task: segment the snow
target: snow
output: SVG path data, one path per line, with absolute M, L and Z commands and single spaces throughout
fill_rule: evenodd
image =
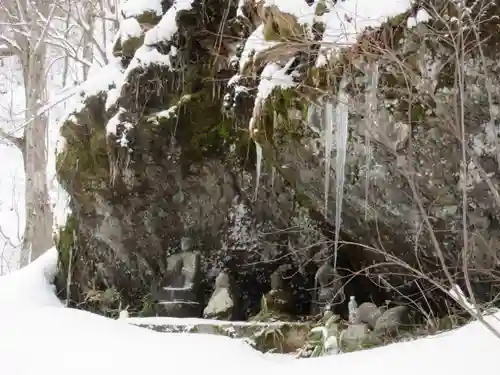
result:
M 264 327 L 271 326 L 280 326 L 284 323 L 278 322 L 265 322 L 225 321 L 212 319 L 198 318 L 187 318 L 165 317 L 148 317 L 144 318 L 130 317 L 127 320 L 128 323 L 137 325 L 166 326 L 194 326 L 198 325 L 235 326 L 260 326 Z
M 127 40 L 133 38 L 138 38 L 143 34 L 142 29 L 137 19 L 133 18 L 129 18 L 124 20 L 120 23 L 120 32 L 121 42 L 123 43 Z
M 200 334 L 159 333 L 133 326 L 133 324 L 211 324 L 211 320 L 167 318 L 128 318 L 123 313 L 120 320 L 113 320 L 83 311 L 65 308 L 56 296 L 53 282 L 57 265 L 57 251 L 53 248 L 25 268 L 0 277 L 0 356 L 0 373 L 7 375 L 49 374 L 53 375 L 118 373 L 122 375 L 163 371 L 193 371 L 221 375 L 238 372 L 244 375 L 259 372 L 301 375 L 305 372 L 321 373 L 333 371 L 346 374 L 369 373 L 376 375 L 419 375 L 436 372 L 443 368 L 454 375 L 493 374 L 497 371 L 494 359 L 500 350 L 500 341 L 477 321 L 461 329 L 428 338 L 355 353 L 301 360 L 261 354 L 240 340 L 219 336 Z M 85 84 L 55 92 L 53 82 L 49 90 L 52 94 L 48 104 L 41 109 L 51 112 L 51 134 L 59 129 L 57 123 L 62 123 L 61 109 L 52 110 L 54 105 L 76 93 L 77 100 L 69 112 L 79 110 L 86 99 L 107 91 L 107 109 L 115 104 L 128 73 L 135 67 L 153 63 L 170 65 L 170 58 L 178 51 L 172 46 L 169 55 L 163 55 L 149 45 L 139 48 L 129 69 L 123 70 L 118 59 L 111 58 L 110 63 L 101 69 L 94 69 Z M 323 17 L 328 27 L 323 41 L 323 64 L 330 53 L 340 46 L 353 43 L 358 33 L 368 26 L 375 26 L 409 8 L 410 0 L 375 1 L 370 0 L 340 0 Z M 12 148 L 1 146 L 0 157 L 9 162 L 2 163 L 0 193 L 1 228 L 13 239 L 21 231 L 23 216 L 15 208 L 24 206 L 21 197 L 9 190 L 23 191 L 22 161 L 19 154 L 13 157 Z M 149 12 L 162 16 L 161 0 L 125 0 L 120 6 L 125 19 L 121 24 L 122 37 L 141 36 L 141 27 L 133 17 Z M 12 133 L 19 134 L 24 103 L 12 99 L 12 107 L 6 108 L 11 101 L 3 93 L 4 88 L 12 98 L 23 97 L 23 87 L 11 77 L 6 88 L 7 77 L 2 76 L 1 119 Z M 293 76 L 286 73 L 293 60 L 284 65 L 269 63 L 262 73 L 257 95 L 256 110 L 276 87 L 294 87 Z M 192 8 L 192 0 L 177 0 L 158 25 L 145 34 L 146 44 L 169 41 L 177 30 L 174 18 L 179 10 Z M 304 0 L 264 0 L 267 6 L 277 6 L 284 12 L 292 14 L 302 23 L 312 24 L 313 12 Z M 247 40 L 240 63 L 242 71 L 253 55 L 277 44 L 264 40 L 262 25 Z M 241 204 L 236 206 L 234 236 L 240 238 L 246 208 Z M 408 21 L 408 27 L 427 20 L 429 16 L 425 11 L 420 11 Z M 485 318 L 494 327 L 500 331 L 499 314 Z M 157 117 L 170 116 L 174 108 L 157 113 Z M 109 132 L 116 133 L 117 123 L 107 123 Z M 7 183 L 11 175 L 16 185 Z M 51 147 L 56 137 L 50 136 Z M 124 145 L 124 133 L 119 141 Z M 231 82 L 237 84 L 238 75 Z M 249 324 L 244 322 L 226 324 Z
M 277 42 L 271 41 L 266 41 L 264 35 L 264 25 L 261 23 L 247 39 L 243 50 L 240 59 L 240 71 L 243 72 L 243 71 L 251 60 L 252 56 L 256 57 L 260 53 L 278 44 Z
M 417 26 L 417 24 L 424 22 L 429 21 L 431 17 L 430 16 L 428 12 L 424 9 L 419 9 L 415 17 L 410 17 L 407 22 L 407 27 L 410 28 Z
M 249 123 L 249 131 L 256 131 L 255 124 L 259 116 L 263 103 L 275 88 L 279 87 L 285 89 L 296 86 L 296 84 L 293 80 L 293 75 L 286 74 L 288 69 L 294 61 L 294 57 L 283 67 L 275 63 L 268 63 L 261 73 L 258 89 L 256 96 L 252 117 Z
M 322 41 L 322 45 L 317 62 L 317 66 L 323 66 L 331 56 L 332 52 L 338 49 L 355 43 L 358 35 L 368 27 L 375 27 L 380 25 L 390 17 L 400 14 L 408 10 L 412 4 L 412 0 L 395 0 L 387 1 L 359 0 L 347 0 L 343 1 L 338 1 L 335 5 L 331 2 L 324 2 L 329 11 L 319 18 L 325 25 L 325 30 Z
M 245 2 L 245 0 L 238 0 L 237 15 L 239 17 L 244 17 L 244 13 L 243 10 Z
M 106 125 L 106 130 L 107 134 L 111 134 L 116 135 L 118 126 L 121 123 L 120 116 L 126 111 L 122 108 L 120 108 L 114 116 L 110 119 Z
M 170 54 L 165 55 L 160 53 L 156 48 L 145 45 L 143 45 L 136 51 L 133 59 L 127 68 L 125 72 L 124 77 L 128 77 L 131 72 L 139 67 L 145 67 L 153 64 L 171 66 L 171 61 Z
M 131 325 L 138 322 L 139 318 L 113 320 L 87 312 L 63 307 L 54 294 L 52 284 L 58 257 L 54 248 L 27 267 L 0 278 L 0 346 L 0 367 L 2 375 L 27 375 L 40 374 L 63 375 L 106 375 L 110 373 L 125 375 L 141 373 L 155 373 L 159 371 L 197 373 L 220 375 L 237 373 L 247 375 L 258 373 L 285 373 L 291 375 L 301 375 L 305 373 L 323 373 L 331 371 L 348 374 L 399 375 L 403 373 L 407 375 L 433 374 L 444 368 L 453 375 L 494 374 L 498 370 L 494 359 L 500 350 L 500 340 L 477 321 L 460 329 L 435 336 L 347 354 L 334 355 L 311 359 L 294 359 L 288 356 L 263 354 L 253 349 L 242 340 L 200 333 L 161 333 Z M 485 317 L 495 329 L 500 330 L 500 314 Z M 183 320 L 171 318 L 144 318 L 145 325 L 154 320 Z M 196 324 L 197 320 L 189 319 L 187 323 Z
M 293 63 L 294 59 L 291 59 L 285 67 L 281 67 L 280 65 L 273 63 L 268 64 L 264 69 L 261 74 L 260 82 L 258 88 L 258 97 L 264 99 L 268 97 L 277 86 L 281 87 L 283 89 L 294 87 L 296 85 L 293 81 L 293 75 L 287 75 L 286 72 L 291 64 Z
M 106 110 L 114 106 L 119 98 L 122 88 L 128 79 L 131 73 L 138 68 L 153 65 L 172 67 L 171 58 L 177 54 L 177 47 L 171 45 L 168 54 L 163 54 L 158 51 L 155 46 L 156 44 L 168 42 L 172 39 L 178 30 L 176 19 L 177 15 L 180 11 L 192 9 L 193 0 L 176 0 L 168 10 L 162 17 L 158 24 L 145 33 L 144 40 L 144 44 L 135 51 L 134 56 L 125 70 L 115 67 L 114 77 L 113 81 L 115 87 L 109 91 L 106 103 Z M 137 33 L 141 36 L 142 30 L 137 30 L 137 26 L 130 25 L 126 30 L 134 28 L 134 30 L 128 30 L 132 33 Z M 116 129 L 116 124 L 108 124 L 107 127 L 112 134 Z M 120 143 L 125 144 L 125 139 Z M 147 5 L 151 7 L 154 5 Z
M 175 116 L 178 109 L 177 106 L 172 106 L 165 110 L 159 111 L 149 118 L 149 120 L 154 120 L 161 119 L 166 118 L 164 119 L 169 119 Z
M 190 10 L 192 6 L 194 0 L 176 0 L 173 4 L 168 10 L 157 25 L 147 32 L 146 34 L 144 43 L 147 45 L 153 45 L 165 41 L 170 41 L 177 31 L 176 17 L 179 12 L 183 10 Z
M 121 65 L 118 59 L 112 59 L 110 63 L 99 69 L 93 71 L 85 82 L 79 86 L 80 96 L 80 100 L 71 107 L 70 107 L 69 113 L 80 111 L 84 105 L 85 100 L 101 93 L 109 92 L 112 87 L 116 86 L 116 82 L 121 78 Z
M 106 102 L 106 110 L 108 110 L 116 104 L 120 96 L 123 87 L 131 73 L 136 69 L 140 67 L 145 67 L 153 64 L 170 66 L 171 64 L 170 55 L 161 54 L 156 48 L 144 45 L 137 49 L 132 60 L 126 69 L 118 68 L 115 63 L 114 65 L 108 65 L 113 71 L 111 75 L 112 76 L 113 88 L 108 91 Z M 110 133 L 116 132 L 116 124 L 107 124 L 106 127 Z
M 125 18 L 136 17 L 144 14 L 150 12 L 158 16 L 162 15 L 162 0 L 140 0 L 142 1 L 134 0 L 125 0 L 120 3 L 120 8 L 122 13 Z
M 61 303 L 54 293 L 54 289 L 51 283 L 56 272 L 57 264 L 57 250 L 52 248 L 27 266 L 3 276 L 0 276 L 0 301 L 1 311 L 7 308 L 22 309 L 28 309 L 39 306 L 61 307 Z

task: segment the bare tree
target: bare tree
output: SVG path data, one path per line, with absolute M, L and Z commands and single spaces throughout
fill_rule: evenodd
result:
M 25 189 L 26 219 L 21 254 L 21 267 L 42 254 L 53 245 L 53 215 L 51 210 L 47 177 L 48 151 L 48 102 L 47 74 L 51 67 L 52 62 L 48 62 L 49 52 L 56 52 L 59 58 L 64 59 L 62 81 L 66 87 L 70 64 L 75 65 L 82 75 L 78 74 L 79 80 L 85 80 L 88 76 L 90 68 L 94 63 L 105 64 L 107 59 L 109 29 L 116 29 L 118 21 L 118 9 L 115 0 L 88 0 L 80 3 L 70 0 L 59 3 L 49 3 L 42 0 L 0 0 L 0 59 L 11 58 L 17 59 L 21 66 L 24 91 L 25 110 L 23 114 L 24 125 L 22 137 L 0 128 L 0 137 L 4 140 L 18 148 L 22 154 L 26 179 Z
M 53 245 L 52 228 L 53 218 L 49 200 L 49 195 L 47 183 L 47 165 L 48 157 L 47 150 L 48 118 L 45 112 L 39 110 L 47 100 L 46 67 L 47 46 L 44 40 L 51 18 L 54 14 L 55 6 L 40 0 L 29 2 L 25 0 L 17 0 L 13 2 L 6 0 L 1 0 L 0 5 L 2 10 L 4 26 L 4 31 L 0 39 L 0 46 L 4 56 L 14 56 L 21 62 L 24 90 L 25 109 L 25 119 L 30 121 L 29 125 L 24 128 L 22 137 L 17 137 L 0 129 L 0 135 L 19 149 L 23 155 L 24 167 L 26 178 L 25 190 L 26 220 L 21 253 L 21 266 L 28 264 L 31 260 L 37 258 Z M 43 25 L 40 20 L 44 21 Z

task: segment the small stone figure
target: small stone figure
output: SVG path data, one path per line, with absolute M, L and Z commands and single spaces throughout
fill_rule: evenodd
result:
M 214 291 L 208 303 L 203 312 L 203 317 L 224 320 L 230 320 L 233 318 L 235 311 L 235 302 L 232 287 L 231 289 L 232 282 L 229 273 L 224 271 L 221 271 L 215 280 Z
M 348 303 L 348 304 L 349 324 L 355 324 L 356 320 L 357 309 L 358 307 L 356 300 L 355 301 L 355 296 L 350 296 L 350 300 Z
M 167 269 L 162 280 L 151 285 L 151 293 L 156 303 L 156 314 L 160 316 L 185 317 L 197 317 L 201 315 L 202 308 L 200 295 L 202 275 L 200 253 L 196 252 L 181 252 L 169 256 L 167 260 Z
M 319 314 L 323 310 L 325 305 L 329 304 L 332 306 L 344 300 L 344 292 L 340 277 L 333 267 L 327 261 L 317 270 L 315 277 L 313 308 L 313 314 Z
M 268 310 L 277 313 L 282 313 L 286 314 L 292 312 L 294 305 L 291 291 L 285 282 L 286 270 L 287 270 L 286 266 L 281 266 L 273 272 L 270 279 L 271 289 L 269 292 L 264 295 L 265 302 Z

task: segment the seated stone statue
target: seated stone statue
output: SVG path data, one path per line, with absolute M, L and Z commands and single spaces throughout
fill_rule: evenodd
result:
M 271 276 L 270 282 L 271 290 L 262 296 L 261 310 L 252 320 L 262 321 L 275 320 L 291 320 L 294 308 L 293 297 L 289 287 L 284 279 L 286 270 L 285 267 L 279 267 Z
M 334 269 L 332 265 L 327 261 L 318 269 L 315 275 L 314 297 L 312 303 L 312 314 L 315 315 L 322 313 L 326 306 L 334 309 L 335 305 L 342 303 L 345 299 L 343 287 L 340 276 Z
M 206 307 L 203 312 L 203 316 L 206 318 L 210 318 L 222 320 L 232 320 L 235 312 L 235 299 L 233 295 L 233 289 L 231 286 L 232 283 L 229 275 L 227 272 L 221 271 L 215 281 L 215 287 L 211 297 Z
M 181 252 L 170 256 L 167 260 L 167 271 L 164 279 L 161 285 L 152 285 L 152 296 L 156 302 L 156 315 L 161 316 L 184 317 L 200 317 L 202 312 L 202 305 L 199 297 L 202 277 L 200 263 L 200 254 L 197 252 Z

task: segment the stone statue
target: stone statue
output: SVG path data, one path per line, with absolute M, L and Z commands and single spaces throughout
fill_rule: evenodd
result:
M 182 252 L 171 255 L 167 260 L 167 269 L 166 274 L 161 284 L 152 286 L 152 294 L 157 303 L 156 314 L 162 316 L 187 317 L 200 317 L 202 306 L 199 299 L 202 278 L 200 265 L 201 257 L 198 252 Z
M 315 275 L 314 295 L 313 299 L 312 310 L 312 314 L 320 314 L 325 305 L 330 305 L 332 306 L 344 300 L 345 298 L 340 278 L 338 274 L 329 262 L 325 262 L 317 271 Z
M 223 271 L 221 271 L 215 279 L 214 291 L 211 296 L 209 301 L 203 312 L 203 318 L 212 318 L 222 320 L 232 320 L 235 312 L 235 302 L 231 285 L 231 280 L 229 274 Z
M 293 309 L 293 300 L 291 291 L 284 281 L 286 269 L 284 266 L 279 266 L 273 273 L 270 278 L 270 282 L 271 290 L 267 293 L 264 296 L 268 310 L 273 312 L 280 313 L 290 313 Z

